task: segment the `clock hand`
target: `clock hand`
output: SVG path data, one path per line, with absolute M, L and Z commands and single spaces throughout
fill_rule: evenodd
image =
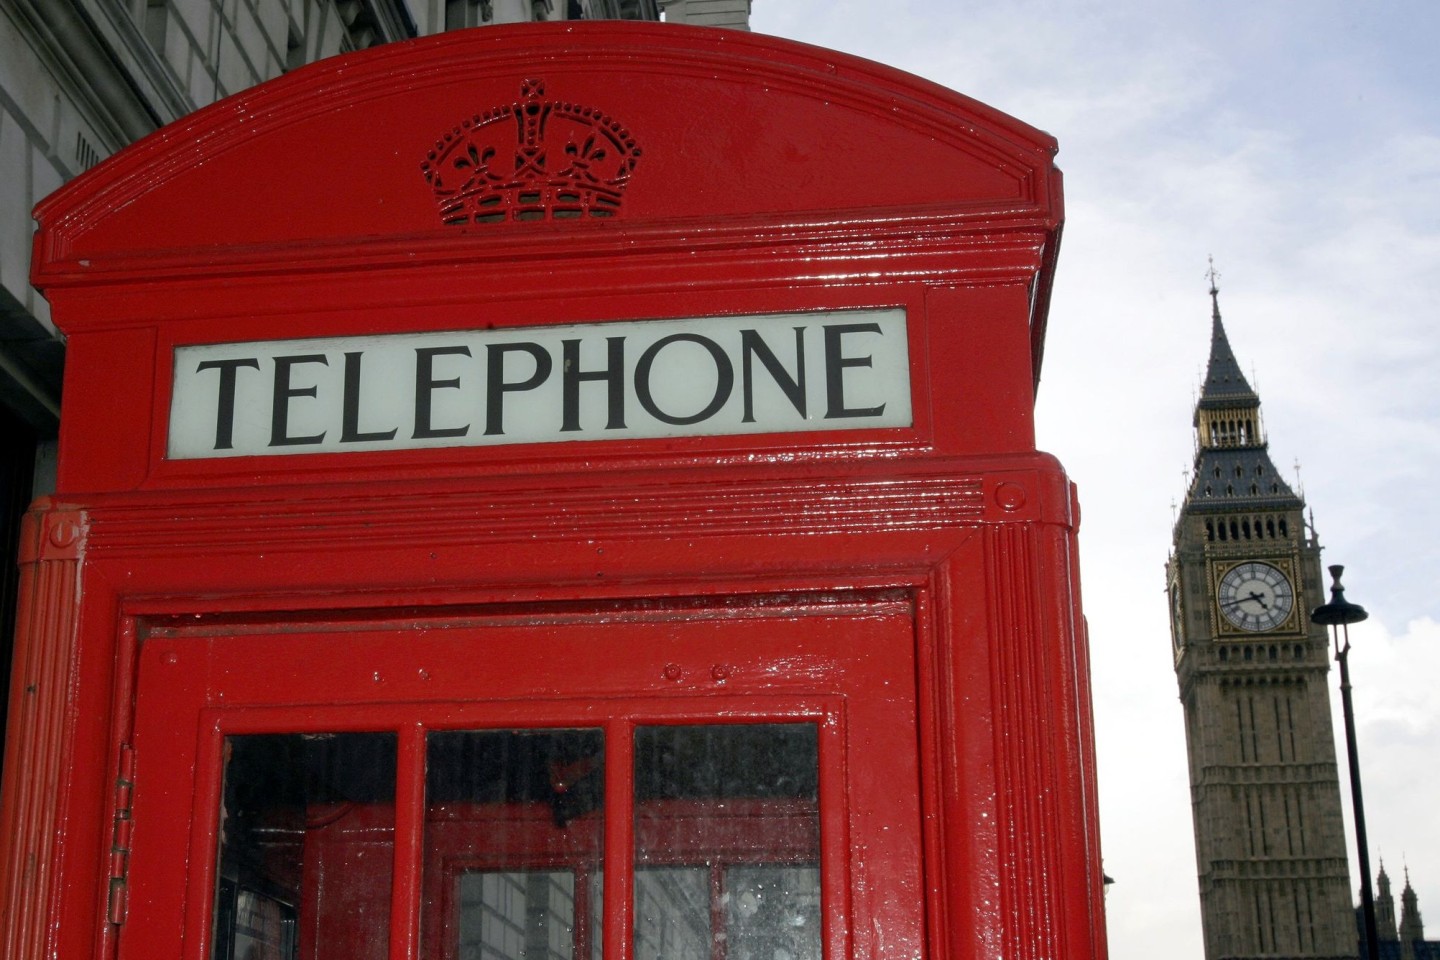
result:
M 1263 595 L 1253 592 L 1246 596 L 1233 600 L 1220 603 L 1221 608 L 1237 606 L 1246 602 L 1255 601 L 1259 602 L 1264 609 L 1268 609 L 1269 605 L 1266 601 Z

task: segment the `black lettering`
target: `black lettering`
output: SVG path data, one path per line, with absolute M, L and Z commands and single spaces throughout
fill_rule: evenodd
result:
M 250 367 L 259 370 L 260 364 L 258 358 L 238 358 L 234 359 L 203 361 L 197 365 L 196 374 L 211 368 L 220 370 L 217 404 L 216 438 L 214 446 L 216 450 L 233 448 L 233 434 L 237 371 L 241 367 Z
M 345 352 L 341 443 L 391 440 L 397 435 L 398 428 L 383 432 L 361 433 L 358 426 L 359 414 L 362 352 Z
M 582 372 L 579 368 L 580 339 L 563 339 L 563 411 L 561 432 L 581 430 L 579 420 L 579 386 L 582 381 L 606 380 L 608 409 L 607 430 L 625 429 L 624 354 L 625 337 L 608 337 L 607 342 L 607 365 L 604 369 Z
M 641 356 L 635 369 L 635 387 L 638 400 L 647 412 L 657 420 L 674 425 L 687 425 L 701 422 L 711 417 L 723 407 L 733 390 L 734 373 L 731 361 L 720 346 L 708 338 L 696 334 L 680 333 L 665 337 L 651 345 Z M 654 402 L 649 383 L 651 370 L 655 360 L 662 349 L 675 342 L 691 342 L 701 345 L 709 352 L 716 366 L 717 380 L 714 396 L 702 410 L 692 416 L 675 416 L 662 411 Z
M 442 428 L 432 427 L 432 392 L 438 388 L 459 388 L 460 382 L 459 377 L 441 380 L 434 379 L 433 370 L 435 356 L 452 355 L 472 356 L 469 347 L 456 345 L 430 348 L 416 348 L 415 411 L 413 438 L 463 437 L 468 433 L 469 425 Z
M 847 357 L 843 355 L 842 336 L 853 333 L 875 333 L 883 335 L 880 326 L 875 323 L 827 325 L 824 329 L 826 363 L 827 419 L 882 416 L 886 404 L 865 408 L 849 408 L 845 406 L 843 375 L 846 367 L 872 367 L 872 357 L 868 355 L 861 357 Z
M 319 363 L 328 366 L 328 358 L 322 354 L 300 355 L 274 357 L 275 373 L 272 414 L 272 428 L 269 446 L 316 444 L 323 442 L 325 435 L 323 431 L 319 435 L 292 437 L 288 435 L 288 417 L 291 398 L 307 396 L 312 397 L 318 396 L 318 386 L 291 387 L 291 373 L 294 366 L 306 363 Z
M 535 389 L 549 377 L 553 364 L 551 356 L 539 343 L 521 341 L 507 344 L 489 344 L 487 348 L 486 435 L 503 435 L 503 397 L 505 393 Z M 508 382 L 504 380 L 505 355 L 512 352 L 529 353 L 535 362 L 535 370 L 530 377 L 522 381 Z
M 775 383 L 784 393 L 802 418 L 806 417 L 805 363 L 804 349 L 804 327 L 794 327 L 797 375 L 793 379 L 755 329 L 741 329 L 743 398 L 744 408 L 742 422 L 754 423 L 753 400 L 752 358 L 757 355 Z

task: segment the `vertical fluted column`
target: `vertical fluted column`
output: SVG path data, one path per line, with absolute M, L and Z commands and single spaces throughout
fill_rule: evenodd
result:
M 10 960 L 40 960 L 48 956 L 46 937 L 55 922 L 52 913 L 60 880 L 56 874 L 64 764 L 63 750 L 71 675 L 75 661 L 77 613 L 87 526 L 82 512 L 40 505 L 25 518 L 20 549 L 20 585 L 3 784 L 0 788 L 0 955 Z
M 995 714 L 999 830 L 1000 895 L 1007 930 L 1001 956 L 1015 960 L 1060 956 L 1080 960 L 1097 960 L 1104 955 L 1103 938 L 1081 943 L 1082 935 L 1099 927 L 1099 874 L 1093 831 L 1093 793 L 1084 776 L 1089 732 L 1082 659 L 1084 651 L 1072 620 L 1071 596 L 1052 596 L 1040 587 L 1056 569 L 1069 571 L 1062 546 L 1036 527 L 991 528 L 987 548 Z M 1086 864 L 1096 866 L 1091 877 Z

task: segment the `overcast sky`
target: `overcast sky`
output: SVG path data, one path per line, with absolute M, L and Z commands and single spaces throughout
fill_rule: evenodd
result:
M 1383 856 L 1398 891 L 1406 862 L 1432 937 L 1440 936 L 1440 506 L 1440 85 L 1440 5 L 1433 1 L 1015 0 L 1000 4 L 964 0 L 753 0 L 753 29 L 844 51 L 910 70 L 1003 110 L 1058 137 L 1067 211 L 1037 413 L 1041 448 L 1058 455 L 1081 490 L 1083 589 L 1091 631 L 1105 868 L 1117 881 L 1108 898 L 1111 955 L 1118 960 L 1202 958 L 1184 740 L 1163 593 L 1174 501 L 1182 499 L 1193 450 L 1191 407 L 1209 347 L 1208 254 L 1220 272 L 1221 306 L 1232 347 L 1261 396 L 1272 460 L 1293 479 L 1296 461 L 1328 563 L 1344 563 L 1348 599 L 1366 605 L 1372 619 L 1353 629 L 1351 662 L 1372 856 Z

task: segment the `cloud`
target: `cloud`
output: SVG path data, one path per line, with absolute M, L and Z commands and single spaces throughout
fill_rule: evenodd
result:
M 1398 878 L 1402 862 L 1408 863 L 1418 893 L 1434 902 L 1440 895 L 1440 863 L 1432 853 L 1440 848 L 1440 818 L 1436 817 L 1435 769 L 1440 732 L 1440 699 L 1434 694 L 1440 673 L 1440 623 L 1429 617 L 1412 620 L 1399 633 L 1392 633 L 1381 618 L 1374 618 L 1351 628 L 1352 647 L 1349 659 L 1369 843 L 1372 858 L 1385 857 L 1388 873 Z M 1335 677 L 1334 710 L 1342 775 L 1346 775 L 1341 706 Z M 1345 799 L 1347 824 L 1354 824 L 1347 784 Z M 1352 870 L 1357 869 L 1352 851 Z

